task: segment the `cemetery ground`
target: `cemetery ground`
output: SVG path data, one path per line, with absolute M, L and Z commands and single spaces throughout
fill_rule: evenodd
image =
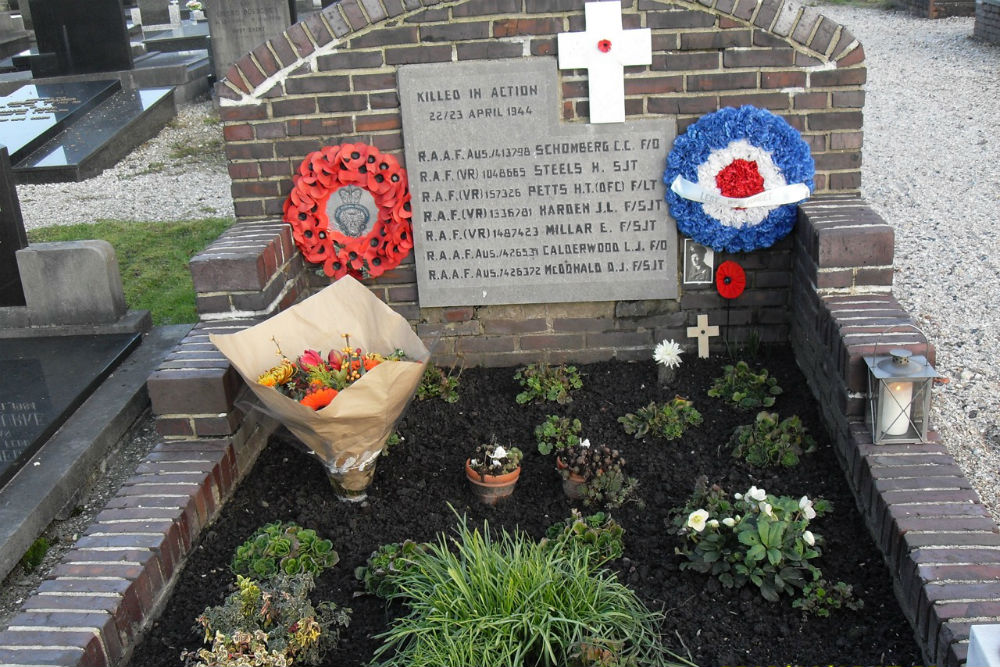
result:
M 406 540 L 431 541 L 440 533 L 454 534 L 457 513 L 466 515 L 472 525 L 523 531 L 538 540 L 550 524 L 568 517 L 575 504 L 564 496 L 553 456 L 538 453 L 533 430 L 549 413 L 580 418 L 583 438 L 621 450 L 629 473 L 637 477 L 644 508 L 630 502 L 610 514 L 625 527 L 625 556 L 610 567 L 652 609 L 664 611 L 663 636 L 670 648 L 699 665 L 829 664 L 920 665 L 920 652 L 892 593 L 888 573 L 859 516 L 807 388 L 788 348 L 766 350 L 756 362 L 769 370 L 784 390 L 773 407 L 785 418 L 797 413 L 820 444 L 794 468 L 758 469 L 731 457 L 727 441 L 734 427 L 751 422 L 757 410 L 742 413 L 705 393 L 727 359 L 722 354 L 706 360 L 685 353 L 675 384 L 658 387 L 654 362 L 608 362 L 580 367 L 583 386 L 564 407 L 553 402 L 518 405 L 514 397 L 520 390 L 512 368 L 467 368 L 459 378 L 459 401 L 450 405 L 437 398 L 412 403 L 398 429 L 404 440 L 380 459 L 367 500 L 357 505 L 339 501 L 330 488 L 319 460 L 294 448 L 292 436 L 277 434 L 193 553 L 167 606 L 133 656 L 131 665 L 147 667 L 175 665 L 182 650 L 199 649 L 203 633 L 193 622 L 206 606 L 222 604 L 236 578 L 227 568 L 235 549 L 265 522 L 292 520 L 332 540 L 341 562 L 320 576 L 312 598 L 354 609 L 351 624 L 343 633 L 340 646 L 323 664 L 353 667 L 367 664 L 392 618 L 407 611 L 369 595 L 355 596 L 364 588 L 353 573 L 379 545 Z M 684 558 L 674 553 L 682 539 L 669 533 L 671 508 L 685 505 L 700 474 L 734 494 L 755 485 L 775 495 L 822 497 L 833 502 L 833 512 L 809 523 L 822 540 L 822 557 L 815 562 L 828 580 L 849 582 L 865 606 L 859 611 L 835 610 L 829 618 L 805 617 L 784 595 L 778 603 L 765 602 L 752 584 L 741 590 L 725 589 L 711 576 L 678 569 Z M 524 453 L 521 475 L 513 495 L 493 508 L 480 504 L 469 490 L 462 467 L 477 443 L 489 442 L 494 436 L 501 445 L 519 447 Z M 679 394 L 693 400 L 705 423 L 688 429 L 680 440 L 634 439 L 616 419 L 655 400 L 660 404 Z

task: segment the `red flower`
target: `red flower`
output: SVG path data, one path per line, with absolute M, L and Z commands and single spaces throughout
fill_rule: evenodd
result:
M 718 267 L 716 274 L 716 284 L 719 294 L 726 299 L 736 299 L 742 294 L 746 286 L 746 275 L 744 269 L 736 262 L 727 260 Z
M 754 162 L 736 158 L 732 163 L 720 170 L 716 177 L 716 184 L 723 196 L 734 198 L 743 198 L 758 194 L 764 191 L 764 180 L 759 172 L 758 165 Z
M 611 49 L 611 40 L 603 39 L 598 42 L 598 50 L 603 53 L 608 53 Z
M 299 359 L 299 366 L 305 369 L 323 365 L 323 359 L 318 351 L 310 349 L 306 349 Z
M 338 392 L 336 389 L 328 388 L 324 388 L 306 395 L 300 402 L 302 404 L 315 410 L 319 410 L 327 405 L 337 396 Z

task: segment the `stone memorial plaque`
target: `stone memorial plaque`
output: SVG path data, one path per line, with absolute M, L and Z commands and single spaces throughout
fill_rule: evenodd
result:
M 674 119 L 663 118 L 602 125 L 560 122 L 557 95 L 558 79 L 555 58 L 528 59 L 402 66 L 398 73 L 404 130 L 406 163 L 412 200 L 416 266 L 420 305 L 433 306 L 677 298 L 678 293 L 676 257 L 677 232 L 664 199 L 663 169 L 677 129 Z
M 216 78 L 221 80 L 236 60 L 269 39 L 279 34 L 292 23 L 288 0 L 213 0 L 208 7 L 207 14 L 211 37 L 210 42 Z

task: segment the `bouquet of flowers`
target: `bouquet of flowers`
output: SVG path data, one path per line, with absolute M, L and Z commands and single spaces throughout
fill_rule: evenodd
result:
M 278 347 L 278 353 L 282 359 L 281 363 L 260 375 L 257 380 L 257 384 L 273 387 L 283 394 L 298 401 L 302 404 L 317 410 L 327 406 L 338 394 L 382 362 L 405 360 L 405 352 L 399 349 L 386 356 L 374 352 L 364 353 L 361 348 L 351 348 L 349 334 L 342 334 L 348 344 L 339 350 L 331 350 L 326 357 L 316 350 L 308 349 L 294 362 L 286 359 Z
M 280 421 L 322 460 L 340 497 L 359 501 L 372 478 L 376 460 L 416 390 L 430 354 L 407 322 L 356 280 L 347 275 L 324 290 L 261 323 L 234 334 L 210 336 L 213 343 L 224 353 L 262 404 L 261 409 Z M 279 353 L 280 363 L 274 364 L 275 344 L 278 340 L 286 349 L 305 350 L 294 362 Z M 342 343 L 324 356 L 316 350 L 328 349 Z

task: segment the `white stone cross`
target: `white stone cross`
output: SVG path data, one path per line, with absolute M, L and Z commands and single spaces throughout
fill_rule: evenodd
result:
M 625 121 L 624 65 L 650 65 L 652 56 L 651 33 L 649 28 L 622 30 L 621 3 L 615 0 L 585 3 L 586 32 L 560 33 L 558 37 L 559 69 L 588 69 L 590 123 L 619 123 Z
M 709 326 L 707 314 L 698 314 L 696 326 L 688 327 L 687 332 L 688 337 L 698 337 L 698 354 L 699 358 L 709 358 L 709 341 L 710 337 L 718 336 L 720 332 L 718 325 Z

